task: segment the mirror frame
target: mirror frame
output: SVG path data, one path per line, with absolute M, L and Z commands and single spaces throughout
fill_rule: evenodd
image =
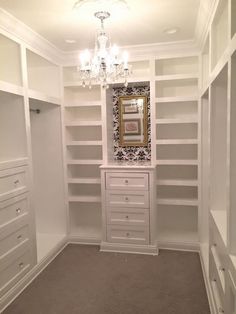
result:
M 147 113 L 148 115 L 147 106 L 147 96 L 140 96 L 132 95 L 130 96 L 120 96 L 119 99 L 119 146 L 123 147 L 132 146 L 138 146 L 143 147 L 148 145 L 148 133 L 147 126 L 148 128 L 147 121 L 148 120 Z M 133 99 L 135 101 L 140 99 L 144 100 L 143 101 L 143 117 L 142 121 L 143 125 L 143 141 L 138 142 L 126 142 L 124 138 L 125 120 L 129 120 L 130 119 L 123 119 L 123 115 L 125 112 L 125 107 L 128 106 L 132 107 L 130 112 L 126 112 L 126 114 L 130 114 L 131 118 L 130 120 L 134 122 L 137 124 L 137 128 L 140 128 L 141 121 L 136 118 L 132 120 L 132 115 L 139 112 L 136 104 L 136 109 L 133 104 L 128 105 L 124 106 L 123 101 L 130 101 L 130 103 Z

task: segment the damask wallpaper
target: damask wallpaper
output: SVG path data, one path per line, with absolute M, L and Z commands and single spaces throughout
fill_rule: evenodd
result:
M 138 161 L 142 160 L 143 161 L 151 161 L 151 134 L 150 111 L 150 86 L 133 86 L 131 87 L 121 87 L 113 88 L 112 98 L 113 108 L 113 117 L 114 151 L 114 160 Z M 119 96 L 133 96 L 131 95 L 147 96 L 147 102 L 148 122 L 147 120 L 148 128 L 148 145 L 143 147 L 129 146 L 131 147 L 120 147 L 119 144 Z

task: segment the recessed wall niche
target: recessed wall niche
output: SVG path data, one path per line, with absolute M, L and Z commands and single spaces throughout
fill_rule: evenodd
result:
M 111 141 L 112 145 L 110 153 L 110 159 L 116 160 L 137 161 L 151 161 L 151 134 L 150 111 L 150 86 L 148 82 L 143 82 L 141 83 L 129 83 L 128 87 L 124 87 L 122 84 L 115 85 L 107 91 L 107 99 L 109 99 L 108 108 L 108 112 L 110 109 L 110 117 L 112 114 L 113 120 L 113 124 L 108 123 L 113 129 Z M 119 123 L 119 96 L 147 96 L 147 146 L 126 146 L 122 147 L 120 144 L 119 131 L 120 126 Z M 112 113 L 111 108 L 110 104 L 112 104 Z

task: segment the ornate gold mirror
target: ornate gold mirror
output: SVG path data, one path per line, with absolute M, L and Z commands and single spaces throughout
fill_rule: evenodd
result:
M 119 96 L 119 117 L 120 121 L 119 130 L 120 146 L 147 146 L 147 96 Z

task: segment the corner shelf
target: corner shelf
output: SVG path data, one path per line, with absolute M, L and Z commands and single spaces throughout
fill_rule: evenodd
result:
M 158 199 L 157 200 L 157 204 L 162 205 L 175 205 L 192 206 L 198 206 L 198 200 L 196 199 L 180 199 L 164 198 L 160 198 Z
M 162 179 L 158 179 L 157 181 L 156 179 L 156 184 L 159 185 L 163 185 L 172 186 L 170 185 L 177 186 L 198 186 L 198 180 L 172 180 Z
M 174 145 L 179 145 L 177 144 L 181 145 L 184 144 L 182 145 L 191 144 L 198 144 L 198 140 L 196 139 L 158 139 L 160 140 L 156 140 L 156 144 L 159 145 L 169 145 L 173 144 Z

